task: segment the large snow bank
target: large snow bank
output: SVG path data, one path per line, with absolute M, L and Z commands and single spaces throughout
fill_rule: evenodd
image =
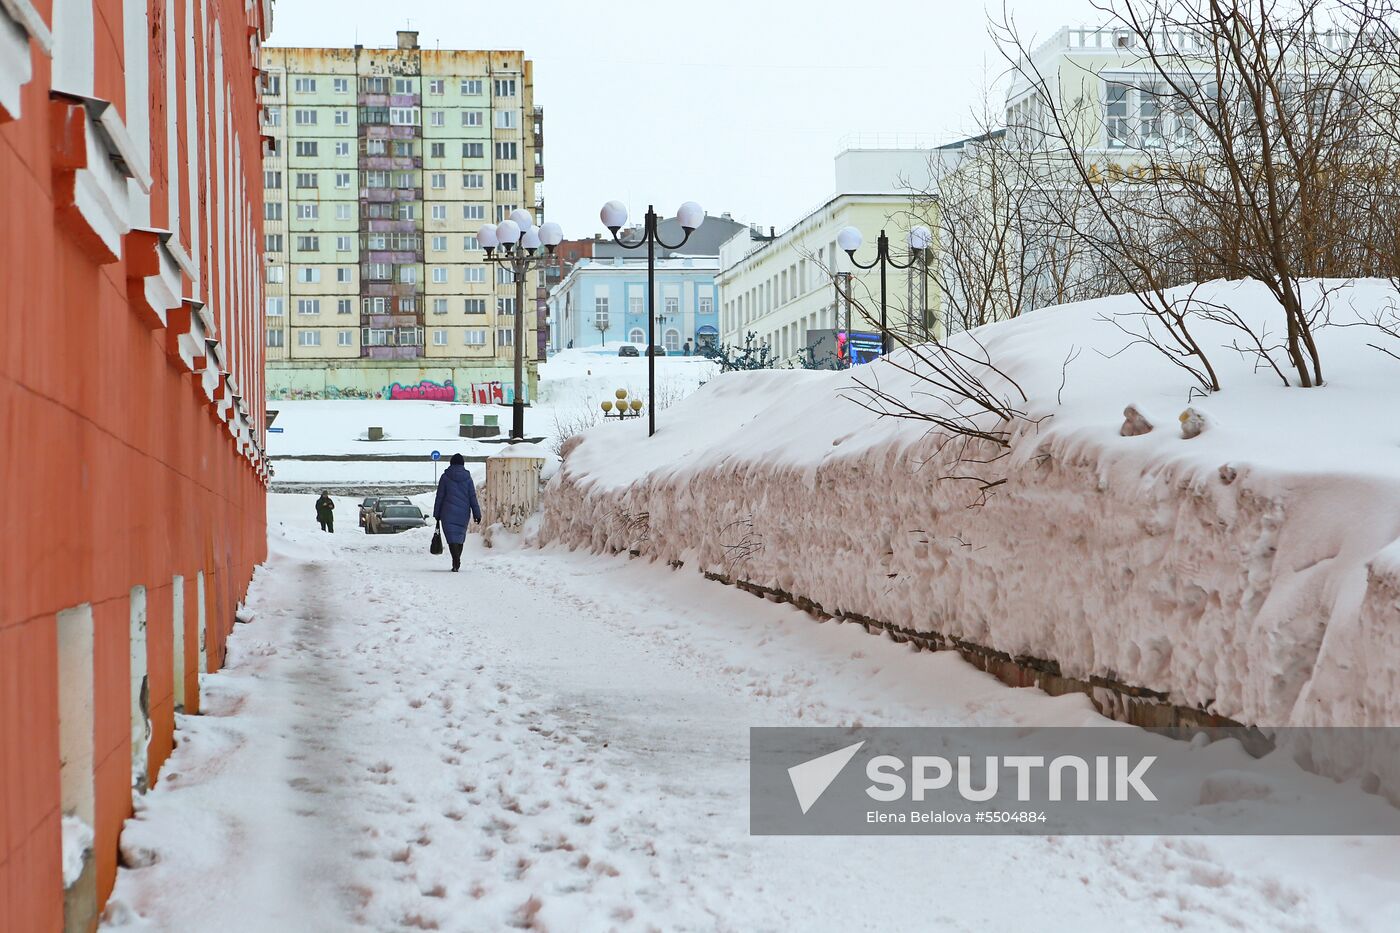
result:
M 808 597 L 831 611 L 861 613 L 895 625 L 956 636 L 1001 651 L 1056 661 L 1067 677 L 1101 676 L 1167 693 L 1172 701 L 1257 725 L 1400 725 L 1400 362 L 1366 345 L 1389 340 L 1370 327 L 1324 327 L 1317 334 L 1328 385 L 1320 389 L 1285 388 L 1274 374 L 1225 346 L 1239 340 L 1240 331 L 1201 321 L 1193 330 L 1219 372 L 1224 391 L 1192 400 L 1190 376 L 1150 346 L 1132 342 L 1118 326 L 1141 309 L 1129 296 L 1048 309 L 975 332 L 990 356 L 1030 397 L 1008 456 L 991 465 L 954 464 L 948 439 L 922 421 L 877 417 L 851 398 L 858 377 L 929 411 L 938 404 L 926 386 L 886 361 L 840 373 L 777 371 L 726 374 L 662 414 L 654 439 L 640 423 L 603 425 L 572 441 L 546 495 L 539 539 L 600 550 L 630 549 Z M 1229 307 L 1247 320 L 1281 331 L 1282 314 L 1262 287 L 1211 282 L 1197 296 Z M 1339 324 L 1397 301 L 1388 284 L 1359 281 L 1335 294 L 1330 314 Z M 1155 422 L 1146 435 L 1119 436 L 1130 403 Z M 1186 440 L 1176 418 L 1189 404 L 1207 420 L 1203 434 Z M 942 478 L 955 472 L 1005 480 L 982 501 L 977 483 Z M 974 350 L 966 334 L 954 344 Z

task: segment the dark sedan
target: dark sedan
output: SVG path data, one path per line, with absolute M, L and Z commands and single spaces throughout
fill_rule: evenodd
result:
M 427 523 L 422 511 L 417 506 L 409 505 L 390 504 L 384 507 L 382 512 L 371 512 L 367 521 L 366 534 L 392 534 L 414 528 L 424 527 Z

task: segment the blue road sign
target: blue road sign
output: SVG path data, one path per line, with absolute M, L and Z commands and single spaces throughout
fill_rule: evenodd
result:
M 430 456 L 433 461 L 437 461 L 440 460 L 441 456 L 440 452 L 436 450 L 431 452 Z
M 270 427 L 266 429 L 268 433 L 283 433 L 285 429 L 280 427 Z

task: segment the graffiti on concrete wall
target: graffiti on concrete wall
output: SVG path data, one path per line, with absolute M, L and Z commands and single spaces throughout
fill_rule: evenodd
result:
M 387 397 L 387 390 L 371 391 L 357 388 L 328 386 L 323 389 L 318 389 L 295 387 L 278 386 L 267 388 L 267 400 L 314 400 L 337 399 L 378 399 Z
M 426 379 L 415 385 L 405 385 L 395 382 L 386 391 L 386 398 L 398 400 L 413 400 L 456 401 L 456 390 L 451 380 L 447 380 L 441 384 Z

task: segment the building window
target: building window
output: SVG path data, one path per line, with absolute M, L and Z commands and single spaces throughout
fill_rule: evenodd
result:
M 281 252 L 283 249 L 283 234 L 265 234 L 265 252 Z
M 438 346 L 447 346 L 447 330 L 438 329 L 433 331 L 433 345 Z
M 397 171 L 393 173 L 393 187 L 401 189 L 415 189 L 421 182 L 414 172 L 408 171 Z
M 663 300 L 663 314 L 667 316 L 674 316 L 679 314 L 679 298 L 675 296 L 666 296 Z
M 496 79 L 494 82 L 494 88 L 495 96 L 500 97 L 512 97 L 516 95 L 516 79 L 511 78 L 509 79 Z
M 392 277 L 392 267 L 390 263 L 384 262 L 371 262 L 366 264 L 365 269 L 365 276 L 367 280 L 378 281 L 389 281 Z
M 445 221 L 447 218 L 447 206 L 444 204 L 431 205 L 431 218 L 436 221 L 439 220 Z
M 413 78 L 394 78 L 394 93 L 401 95 L 409 95 L 418 93 Z
M 484 187 L 484 174 L 480 173 L 464 173 L 462 177 L 462 183 L 464 188 L 469 189 L 480 189 Z
M 314 157 L 318 155 L 318 145 L 317 141 L 298 140 L 296 143 L 296 155 L 299 157 Z
M 265 267 L 265 282 L 272 284 L 279 284 L 284 282 L 284 277 L 285 267 L 280 265 L 270 265 Z
M 517 191 L 519 178 L 518 173 L 496 173 L 495 180 L 497 191 Z
M 366 186 L 369 188 L 385 188 L 389 187 L 390 181 L 390 172 L 382 170 L 369 170 L 366 174 Z
M 629 333 L 629 342 L 645 344 L 645 332 L 640 328 L 633 328 Z
M 463 215 L 465 220 L 485 220 L 485 205 L 479 204 L 466 204 L 463 208 Z
M 407 265 L 399 267 L 398 281 L 402 284 L 415 284 L 417 281 L 417 267 Z
M 429 93 L 433 95 L 442 95 L 444 92 L 444 88 L 445 84 L 444 79 L 431 79 L 429 82 Z
M 435 284 L 446 284 L 448 277 L 447 268 L 439 266 L 432 269 L 432 282 Z
M 278 221 L 282 220 L 282 203 L 279 201 L 269 201 L 265 203 L 265 220 Z
M 485 268 L 481 266 L 468 266 L 464 268 L 464 281 L 469 284 L 481 283 L 485 283 Z
M 347 172 L 345 173 L 336 173 L 335 178 L 335 187 L 339 189 L 347 189 L 351 187 L 352 183 L 352 173 Z
M 515 280 L 513 269 L 503 266 L 497 266 L 497 284 L 513 284 Z
M 337 300 L 337 314 L 349 314 L 353 313 L 353 299 L 349 298 L 341 298 Z
M 435 158 L 445 158 L 445 143 L 439 142 L 430 143 L 430 157 Z
M 480 249 L 478 237 L 474 235 L 464 236 L 463 245 L 463 249 L 467 251 L 471 251 Z
M 269 316 L 282 316 L 284 312 L 284 299 L 279 296 L 271 296 L 266 299 L 266 314 Z
M 677 353 L 680 349 L 680 333 L 675 329 L 669 329 L 665 332 L 664 341 L 664 346 L 668 353 Z
M 483 329 L 467 329 L 464 334 L 464 341 L 467 346 L 474 346 L 478 347 L 485 346 L 486 342 L 486 331 Z
M 478 142 L 467 142 L 462 144 L 462 156 L 466 159 L 479 159 L 484 158 L 484 143 Z
M 263 125 L 269 127 L 277 127 L 281 125 L 281 107 L 275 106 L 265 106 L 263 113 Z
M 641 295 L 633 295 L 629 297 L 629 313 L 633 315 L 643 315 L 645 312 L 645 298 Z
M 294 79 L 294 90 L 298 93 L 316 93 L 316 79 L 307 77 L 298 77 Z
M 335 142 L 335 155 L 339 157 L 350 156 L 350 144 L 347 142 Z
M 296 238 L 296 246 L 298 251 L 305 252 L 313 252 L 319 250 L 319 240 L 318 236 L 303 235 Z
M 265 189 L 273 190 L 282 188 L 282 173 L 279 171 L 264 171 L 265 181 Z
M 609 326 L 609 298 L 600 296 L 595 298 L 595 306 L 594 327 L 604 332 Z
M 350 122 L 350 110 L 338 109 L 334 111 L 334 124 L 338 126 L 348 125 Z
M 430 176 L 430 186 L 432 189 L 439 190 L 445 189 L 446 185 L 446 173 L 432 173 Z
M 320 269 L 315 267 L 298 267 L 296 281 L 301 284 L 318 284 L 321 280 L 321 276 Z
M 414 220 L 417 216 L 417 205 L 410 203 L 402 202 L 397 205 L 397 216 L 399 220 Z
M 447 298 L 433 298 L 433 314 L 447 314 L 449 309 Z
M 514 298 L 503 298 L 497 298 L 497 314 L 509 316 L 514 314 L 515 303 Z
M 339 284 L 347 284 L 353 281 L 350 267 L 341 266 L 336 268 L 336 282 Z
M 388 78 L 383 76 L 375 76 L 361 78 L 361 90 L 366 93 L 373 94 L 388 94 Z
M 447 247 L 447 238 L 444 236 L 433 236 L 431 239 L 431 248 L 433 252 L 445 252 Z
M 464 96 L 478 96 L 482 94 L 483 88 L 483 82 L 479 79 L 463 79 L 460 83 L 460 93 Z
M 710 296 L 702 296 L 697 298 L 697 313 L 702 315 L 713 314 L 713 298 Z
M 283 331 L 279 330 L 271 330 L 267 331 L 267 340 L 266 345 L 271 348 L 279 348 L 284 346 L 284 336 Z
M 514 344 L 514 332 L 513 328 L 497 328 L 497 345 L 501 347 L 512 347 Z
M 495 127 L 503 129 L 513 129 L 518 127 L 518 115 L 516 111 L 507 109 L 496 111 Z
M 296 175 L 296 187 L 300 189 L 315 188 L 318 186 L 318 177 L 317 173 L 298 172 Z
M 343 94 L 349 92 L 348 82 L 348 78 L 333 78 L 333 92 Z
M 316 330 L 302 330 L 298 332 L 298 342 L 300 346 L 320 346 L 320 332 Z
M 469 315 L 474 314 L 480 314 L 484 315 L 486 312 L 486 299 L 482 298 L 466 298 L 464 304 L 464 312 Z
M 420 124 L 420 114 L 418 108 L 390 108 L 389 123 L 392 125 L 398 125 L 415 126 Z
M 298 315 L 320 315 L 319 299 L 312 299 L 298 299 L 297 306 Z
M 495 145 L 495 158 L 498 160 L 513 161 L 518 158 L 518 144 L 515 142 L 497 142 Z
M 319 205 L 314 202 L 307 203 L 302 202 L 296 204 L 296 216 L 298 220 L 313 220 L 318 218 L 319 212 Z
M 268 73 L 263 75 L 262 80 L 262 86 L 264 95 L 271 96 L 281 96 L 281 73 Z
M 509 218 L 510 214 L 519 207 L 514 204 L 498 204 L 495 209 L 496 217 L 496 222 L 500 223 Z
M 348 252 L 352 250 L 351 236 L 336 236 L 336 248 L 337 252 Z
M 296 109 L 294 112 L 294 124 L 300 126 L 313 126 L 317 124 L 317 112 L 313 109 Z
M 444 111 L 438 110 L 430 111 L 430 125 L 434 127 L 445 127 L 445 115 Z
M 479 110 L 463 110 L 461 113 L 461 122 L 463 127 L 478 127 L 483 125 L 483 113 Z

